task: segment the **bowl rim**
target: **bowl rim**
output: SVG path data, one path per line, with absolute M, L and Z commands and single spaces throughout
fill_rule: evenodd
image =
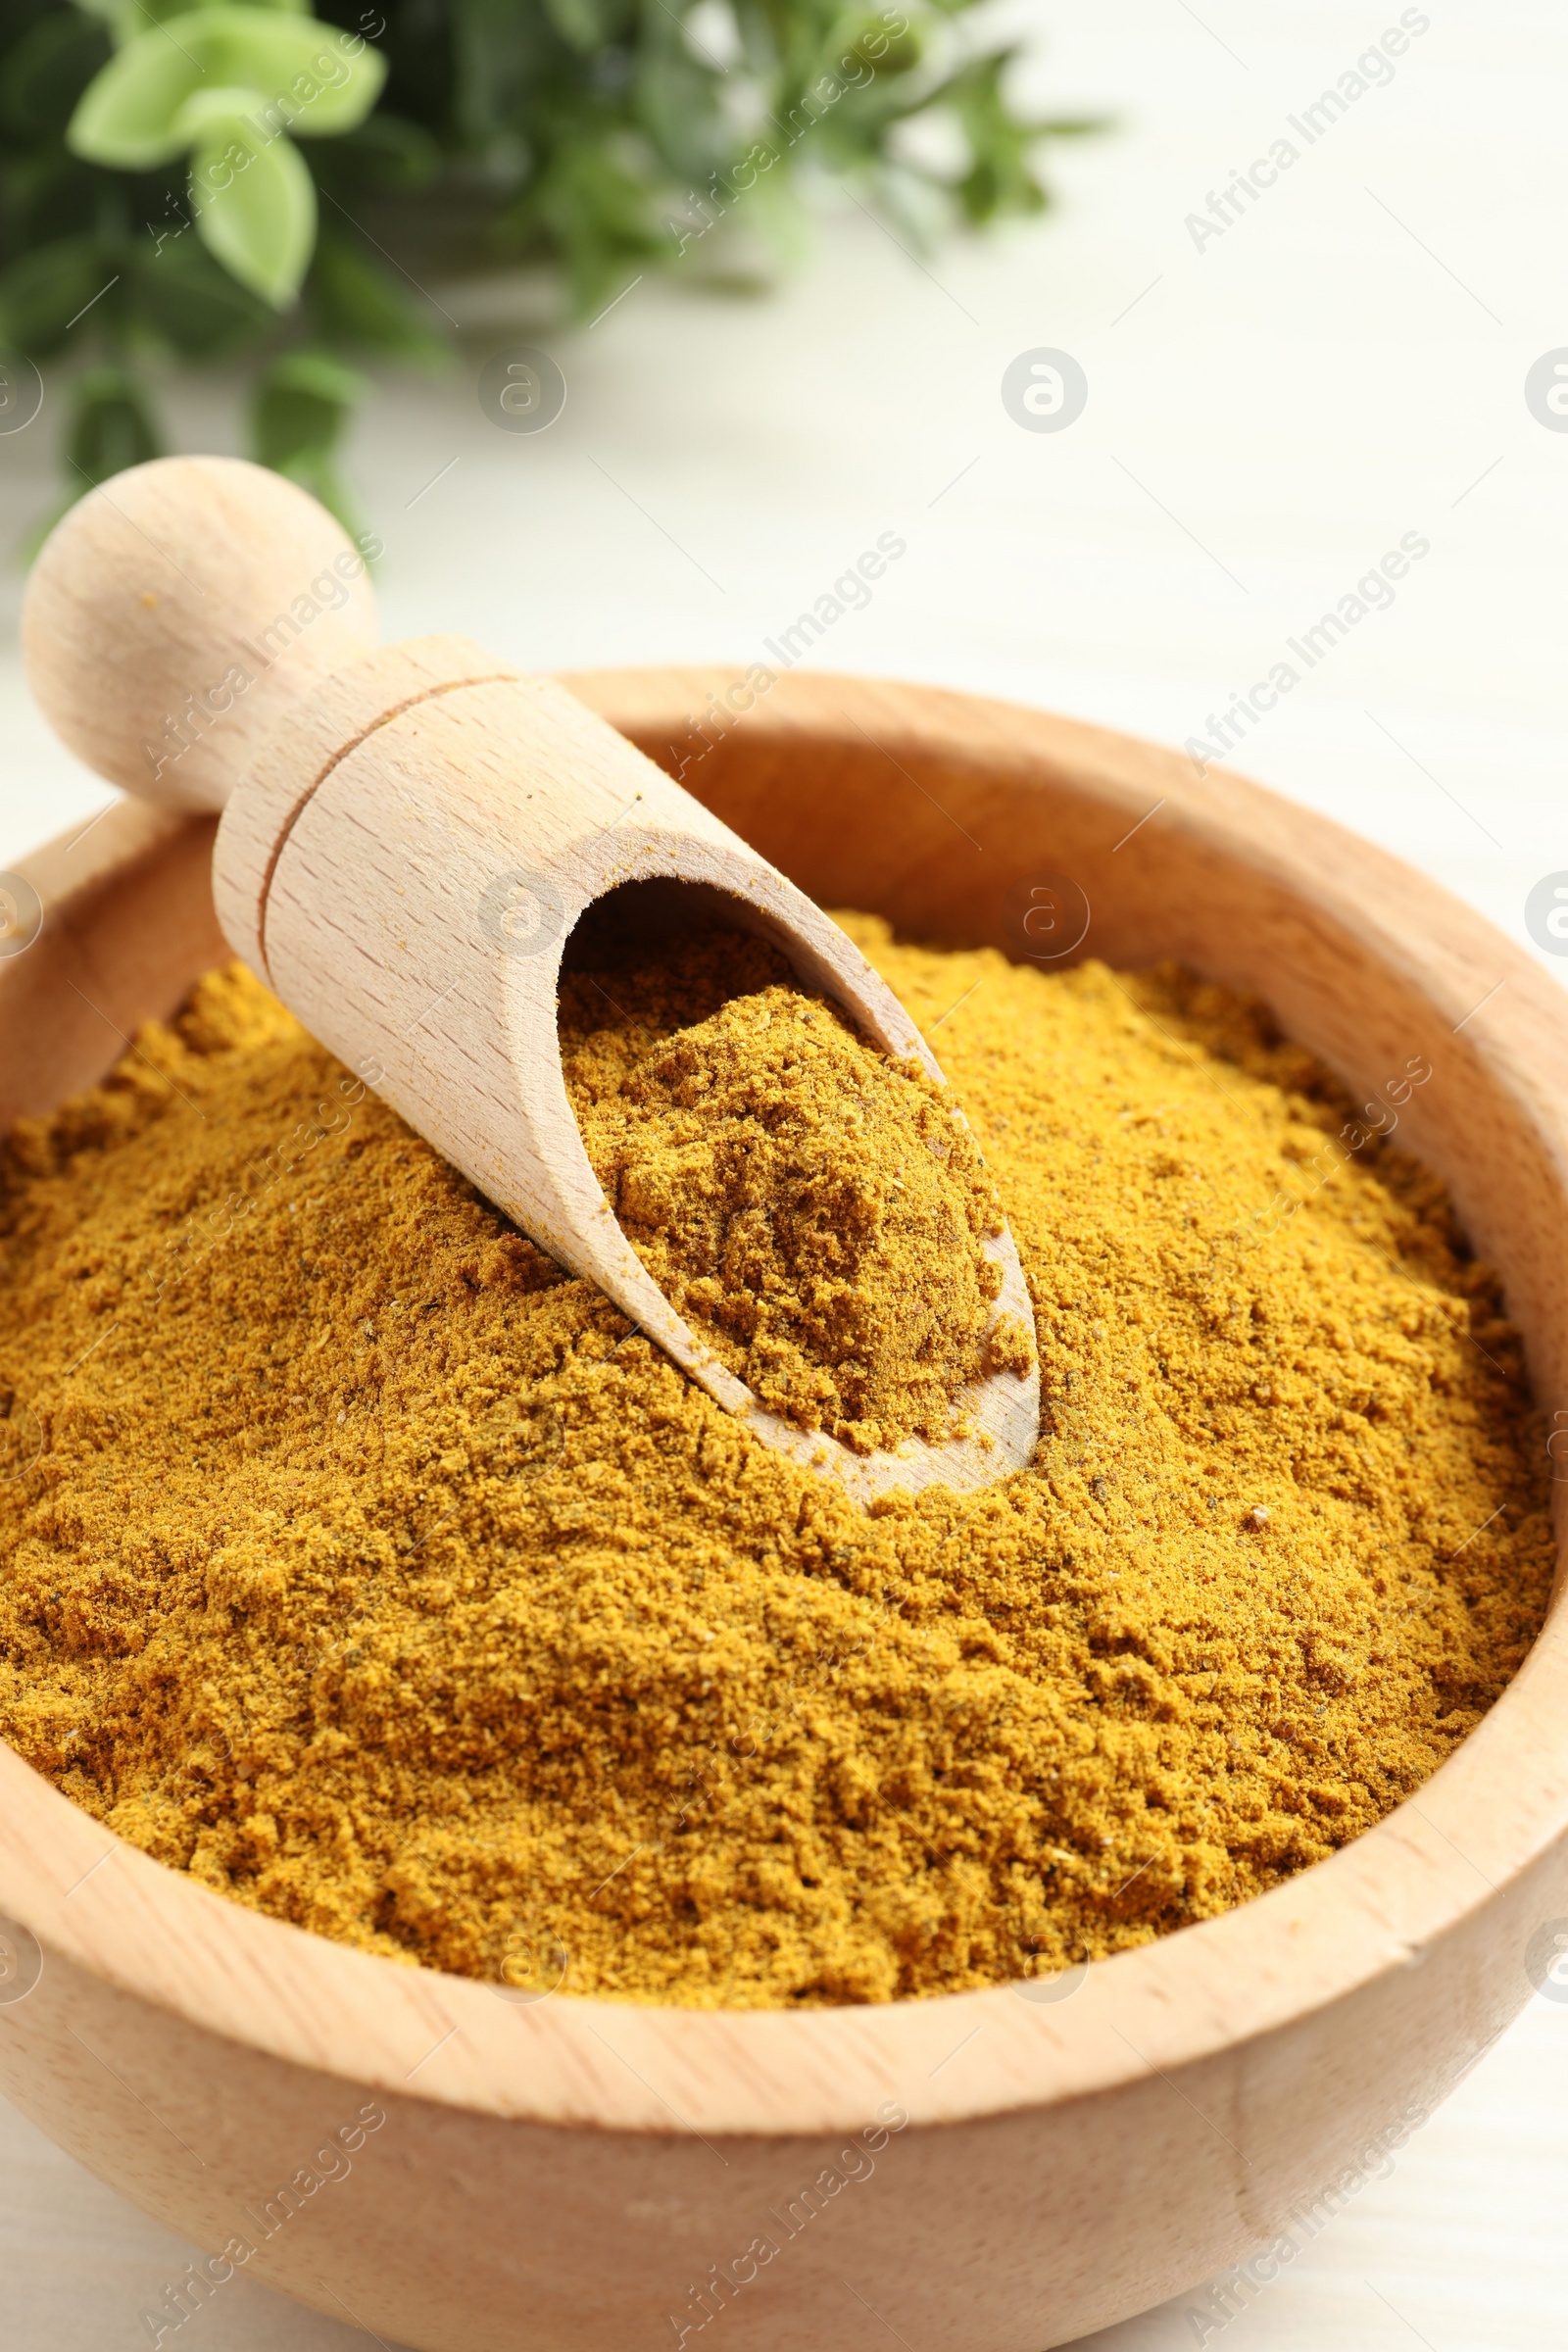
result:
M 1561 1567 L 1546 1624 L 1519 1671 L 1479 1725 L 1419 1791 L 1340 1851 L 1252 1902 L 1092 1965 L 1081 1982 L 950 1993 L 881 2004 L 798 2011 L 686 2009 L 570 1995 L 521 2002 L 479 1983 L 354 1949 L 239 1905 L 150 1858 L 96 1822 L 0 1742 L 0 1908 L 61 1961 L 231 2044 L 361 2084 L 489 2117 L 652 2134 L 777 2136 L 853 2131 L 889 2104 L 919 2124 L 959 2124 L 1104 2092 L 1259 2039 L 1360 1993 L 1469 1926 L 1568 1838 L 1568 1678 Z M 1474 1016 L 1477 971 L 1502 974 L 1501 999 L 1466 1042 L 1519 1106 L 1568 1188 L 1568 1000 L 1529 956 L 1459 901 L 1350 832 L 1224 768 L 1200 777 L 1183 754 L 1012 704 L 933 688 L 817 673 L 781 676 L 745 720 L 756 741 L 848 740 L 843 725 L 967 767 L 1053 780 L 1149 825 L 1153 839 L 1182 832 L 1234 866 L 1259 871 L 1367 947 L 1460 1029 Z M 647 747 L 692 740 L 692 712 L 730 689 L 742 673 L 717 666 L 566 673 L 564 683 Z M 64 909 L 200 819 L 157 818 L 127 803 L 102 821 L 90 874 L 64 881 L 63 840 L 22 864 L 47 906 Z M 1517 2008 L 1530 1991 L 1520 1956 Z

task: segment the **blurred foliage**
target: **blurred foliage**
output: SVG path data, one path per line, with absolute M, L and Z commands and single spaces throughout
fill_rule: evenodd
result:
M 551 264 L 578 315 L 592 315 L 641 272 L 676 267 L 717 284 L 751 281 L 804 245 L 810 179 L 848 184 L 907 242 L 922 248 L 949 229 L 1040 211 L 1049 199 L 1035 167 L 1042 140 L 1097 126 L 1025 118 L 1008 97 L 1012 50 L 974 48 L 964 19 L 975 0 L 906 0 L 885 10 L 854 0 L 326 0 L 318 22 L 302 0 L 0 0 L 0 345 L 72 370 L 65 447 L 68 498 L 163 446 L 144 371 L 162 362 L 253 364 L 252 451 L 344 512 L 335 455 L 365 382 L 354 362 L 437 367 L 451 358 L 450 322 L 423 285 L 525 261 Z

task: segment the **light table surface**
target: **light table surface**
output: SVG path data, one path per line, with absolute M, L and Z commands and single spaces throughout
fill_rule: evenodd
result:
M 1568 440 L 1526 406 L 1526 371 L 1568 339 L 1560 245 L 1568 20 L 1542 0 L 1435 2 L 1395 68 L 1311 138 L 1291 129 L 1402 14 L 1397 0 L 1294 9 L 1244 0 L 1122 0 L 1099 10 L 1035 0 L 1012 12 L 1041 44 L 1033 74 L 1044 109 L 1115 112 L 1114 134 L 1058 151 L 1059 210 L 1040 223 L 917 264 L 852 205 L 832 216 L 813 268 L 770 302 L 735 304 L 645 281 L 591 329 L 542 326 L 525 294 L 440 290 L 466 326 L 466 361 L 445 382 L 378 385 L 350 467 L 368 521 L 387 541 L 381 587 L 387 636 L 463 629 L 529 667 L 757 658 L 886 530 L 907 542 L 867 605 L 832 622 L 812 662 L 990 690 L 1182 743 L 1285 661 L 1298 678 L 1249 729 L 1237 765 L 1371 834 L 1467 898 L 1521 941 L 1530 886 L 1568 864 L 1561 650 L 1568 627 Z M 1444 2109 L 1217 2340 L 1230 2352 L 1545 2352 L 1568 2341 L 1568 2005 L 1538 1998 Z M 0 2337 L 9 2352 L 113 2352 L 148 2341 L 138 2314 L 180 2270 L 187 2251 L 55 2152 L 21 2118 L 0 2113 Z M 106 791 L 50 743 L 26 704 L 15 653 L 16 579 L 0 588 L 0 865 L 105 804 Z M 324 2352 L 356 2335 L 238 2278 L 178 2339 L 214 2352 Z M 548 434 L 505 435 L 480 413 L 473 379 L 495 350 L 544 340 L 568 377 L 567 409 Z M 1063 432 L 1022 430 L 1000 397 L 1008 364 L 1039 348 L 1067 350 L 1088 380 L 1085 413 Z M 49 501 L 48 407 L 41 426 L 0 444 L 0 540 L 15 542 Z M 1290 652 L 1409 533 L 1427 544 L 1398 584 L 1310 663 Z M 183 447 L 236 447 L 237 385 L 170 392 Z M 1097 2339 L 1105 2352 L 1173 2352 L 1200 2339 L 1186 2298 Z M 1243 171 L 1263 184 L 1215 235 L 1192 227 Z M 1284 137 L 1298 153 L 1271 184 L 1251 168 Z M 916 2313 L 900 2329 L 926 2352 Z

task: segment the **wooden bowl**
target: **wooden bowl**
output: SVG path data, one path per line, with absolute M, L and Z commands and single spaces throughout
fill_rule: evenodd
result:
M 423 2352 L 622 2352 L 721 2328 L 728 2352 L 858 2352 L 883 2336 L 978 2352 L 1040 2352 L 1146 2307 L 1282 2234 L 1294 2249 L 1450 2087 L 1523 2004 L 1568 1900 L 1568 1650 L 1559 1604 L 1525 1667 L 1481 1726 L 1418 1795 L 1337 1856 L 1244 1908 L 1048 1984 L 808 2014 L 696 2013 L 558 1997 L 522 2004 L 483 1985 L 364 1955 L 229 1904 L 121 1842 L 0 1748 L 0 1909 L 17 1925 L 0 1959 L 0 2084 L 72 2154 L 216 2257 L 186 2284 L 185 2305 L 221 2293 L 233 2267 Z M 823 904 L 877 908 L 919 935 L 1040 953 L 1019 923 L 1033 885 L 1092 911 L 1080 952 L 1138 964 L 1170 956 L 1270 999 L 1290 1032 L 1368 1088 L 1423 1054 L 1435 1074 L 1408 1104 L 1402 1138 L 1447 1180 L 1475 1243 L 1500 1267 L 1547 1415 L 1563 1395 L 1568 1325 L 1568 1003 L 1548 978 L 1475 914 L 1375 849 L 1236 778 L 1094 728 L 940 691 L 787 674 L 758 696 L 725 673 L 653 671 L 577 676 L 573 688 L 667 765 Z M 36 944 L 0 965 L 0 1116 L 47 1106 L 106 1069 L 138 1020 L 171 1010 L 196 973 L 223 956 L 206 883 L 211 827 L 123 807 L 28 868 L 46 906 Z

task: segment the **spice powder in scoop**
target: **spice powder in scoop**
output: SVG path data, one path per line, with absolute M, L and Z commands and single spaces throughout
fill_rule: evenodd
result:
M 573 955 L 560 991 L 564 1072 L 591 1161 L 616 1217 L 665 1296 L 767 1407 L 808 1430 L 823 1429 L 860 1453 L 969 1432 L 954 1409 L 966 1387 L 999 1368 L 1029 1369 L 1029 1337 L 992 1312 L 1002 1273 L 984 1244 L 1004 1227 L 996 1194 L 950 1092 L 913 1064 L 902 1068 L 867 1049 L 835 1006 L 804 994 L 776 949 L 726 929 L 689 936 L 673 958 L 654 941 L 614 934 L 614 900 Z
M 1330 1151 L 1348 1110 L 1328 1076 L 1252 1006 L 1178 972 L 1041 971 L 898 944 L 869 917 L 849 926 L 919 1023 L 945 1022 L 942 1058 L 987 1162 L 951 1168 L 924 1205 L 953 1244 L 917 1313 L 959 1302 L 956 1357 L 876 1355 L 812 1244 L 803 1136 L 783 1118 L 772 1169 L 805 1224 L 769 1229 L 767 1184 L 736 1202 L 723 1159 L 746 1122 L 747 1068 L 770 1100 L 769 1051 L 807 1018 L 744 940 L 708 945 L 729 972 L 667 974 L 668 1032 L 643 1003 L 588 1012 L 567 982 L 564 1043 L 592 1150 L 724 1343 L 826 1425 L 933 1415 L 981 1317 L 986 1181 L 994 1177 L 1035 1299 L 1047 1407 L 1036 1465 L 978 1495 L 931 1490 L 867 1513 L 756 1441 L 646 1343 L 600 1294 L 553 1266 L 237 969 L 212 976 L 93 1093 L 12 1135 L 0 1190 L 0 1732 L 79 1804 L 163 1861 L 236 1900 L 376 1952 L 518 1985 L 711 2007 L 875 2001 L 1003 1982 L 1136 1944 L 1271 1888 L 1372 1825 L 1440 1764 L 1503 1689 L 1543 1620 L 1552 1561 L 1544 1452 L 1494 1277 L 1469 1255 L 1439 1184 L 1385 1144 Z M 693 1152 L 681 1088 L 702 1071 L 728 1103 L 713 1161 L 662 1195 L 643 1158 Z M 826 1122 L 822 1182 L 840 1182 L 846 1130 Z M 842 1029 L 806 1026 L 831 1057 L 866 1054 Z

